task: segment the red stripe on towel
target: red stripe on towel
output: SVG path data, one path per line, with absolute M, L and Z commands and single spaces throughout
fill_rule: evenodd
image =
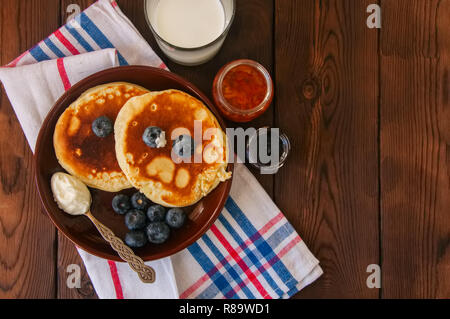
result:
M 120 280 L 117 269 L 116 263 L 112 261 L 108 260 L 108 262 L 110 269 L 111 275 L 115 289 L 117 299 L 124 299 L 123 294 L 123 292 Z
M 284 216 L 281 212 L 273 218 L 265 225 L 261 228 L 258 232 L 261 236 L 268 232 L 272 227 L 282 220 L 283 220 Z M 248 246 L 251 242 L 251 240 L 248 240 L 244 243 Z
M 244 261 L 230 244 L 224 236 L 214 224 L 211 228 L 211 230 L 224 247 L 237 263 L 244 272 L 248 278 L 259 292 L 263 296 L 271 300 L 271 297 L 267 291 L 264 288 L 255 275 Z
M 180 299 L 186 299 L 189 297 L 205 283 L 210 277 L 208 274 L 206 274 L 200 278 L 180 295 Z M 265 234 L 282 220 L 284 216 L 281 212 L 272 219 L 265 225 L 260 229 L 259 233 L 261 236 Z M 216 266 L 217 270 L 219 270 L 224 267 L 224 262 L 220 261 Z M 243 250 L 243 245 L 239 246 L 236 251 L 239 255 Z M 245 243 L 247 247 L 253 243 L 249 238 Z M 230 262 L 232 258 L 229 255 L 224 259 L 228 262 Z M 248 280 L 244 280 L 245 283 Z
M 64 88 L 66 91 L 71 88 L 71 84 L 66 71 L 64 64 L 63 58 L 59 58 L 61 59 L 57 59 L 57 67 L 62 81 L 64 86 Z
M 159 68 L 166 70 L 168 70 L 168 68 L 164 62 L 162 62 L 159 66 Z
M 301 242 L 301 238 L 297 235 L 293 240 L 288 243 L 274 258 L 276 258 L 280 259 L 283 257 L 294 248 L 297 244 Z M 268 269 L 272 267 L 272 260 L 268 261 L 261 267 L 264 268 L 266 272 Z M 239 285 L 239 284 L 232 288 L 236 291 L 236 293 L 242 290 L 242 285 Z M 254 273 L 258 276 L 262 273 L 259 269 Z M 247 285 L 249 281 L 247 278 L 245 281 L 244 279 L 244 284 Z
M 282 248 L 278 254 L 277 253 L 278 258 L 282 258 L 284 256 L 294 247 L 303 240 L 298 236 L 295 236 L 283 249 Z M 269 266 L 271 263 L 271 261 L 269 261 Z M 267 268 L 267 265 L 266 266 Z
M 81 53 L 70 43 L 70 42 L 62 33 L 60 30 L 58 30 L 54 32 L 55 37 L 72 53 L 70 54 L 76 55 Z
M 27 52 L 24 52 L 18 57 L 6 66 L 10 67 L 16 67 L 19 62 L 29 51 L 25 51 Z

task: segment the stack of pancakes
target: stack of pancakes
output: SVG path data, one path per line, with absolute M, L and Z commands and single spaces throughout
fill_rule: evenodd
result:
M 231 173 L 227 172 L 228 154 L 226 136 L 223 132 L 216 118 L 202 102 L 183 92 L 175 90 L 170 90 L 159 92 L 151 92 L 137 85 L 122 82 L 103 85 L 89 90 L 67 108 L 56 124 L 54 136 L 54 146 L 57 158 L 63 168 L 91 187 L 110 192 L 116 192 L 128 188 L 135 187 L 148 197 L 153 202 L 169 207 L 183 207 L 192 205 L 212 191 L 220 182 L 231 178 Z M 172 152 L 172 141 L 179 135 L 188 133 L 195 139 L 195 155 L 188 161 L 174 158 Z M 144 143 L 142 136 L 148 126 L 157 126 L 163 130 L 168 141 L 166 146 L 161 148 L 151 148 Z M 106 116 L 115 122 L 114 133 L 105 138 L 97 137 L 92 130 L 92 122 L 100 116 Z M 201 125 L 201 132 L 194 132 L 194 125 Z

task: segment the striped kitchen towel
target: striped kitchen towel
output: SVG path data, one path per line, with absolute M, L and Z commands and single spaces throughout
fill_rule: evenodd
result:
M 149 263 L 157 271 L 157 282 L 153 284 L 142 284 L 126 264 L 109 261 L 93 256 L 78 249 L 99 298 L 288 298 L 318 278 L 322 273 L 318 260 L 314 257 L 296 232 L 256 180 L 244 165 L 237 164 L 230 196 L 222 213 L 217 221 L 201 239 L 187 249 L 169 258 Z M 85 77 L 100 70 L 120 65 L 134 64 L 167 68 L 131 23 L 123 14 L 114 0 L 100 0 L 34 47 L 0 70 L 0 78 L 32 149 L 35 144 L 40 125 L 53 104 L 70 86 Z

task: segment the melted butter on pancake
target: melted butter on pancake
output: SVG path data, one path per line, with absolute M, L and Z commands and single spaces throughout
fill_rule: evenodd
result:
M 124 92 L 129 92 L 130 96 L 135 96 L 145 94 L 149 91 L 141 87 L 126 83 L 112 83 L 90 89 L 67 108 L 58 121 L 55 128 L 54 141 L 55 150 L 58 160 L 64 169 L 92 187 L 112 192 L 131 187 L 117 162 L 115 154 L 115 148 L 114 133 L 105 138 L 98 138 L 92 131 L 92 122 L 100 116 L 106 116 L 114 122 L 123 105 L 129 100 L 124 97 Z
M 197 109 L 199 110 L 196 110 L 194 114 L 195 120 L 203 121 L 207 119 L 208 115 L 206 111 L 202 109 Z
M 146 166 L 146 170 L 149 176 L 158 176 L 162 182 L 166 183 L 170 183 L 173 179 L 173 177 L 175 169 L 175 165 L 171 159 L 169 158 L 164 157 L 160 156 L 155 158 Z
M 179 188 L 185 188 L 188 184 L 190 180 L 190 176 L 189 172 L 185 169 L 182 168 L 177 171 L 177 173 L 175 183 L 175 185 Z
M 79 117 L 73 116 L 70 122 L 70 125 L 68 129 L 68 134 L 69 136 L 73 136 L 77 133 L 81 126 L 81 121 L 77 118 Z

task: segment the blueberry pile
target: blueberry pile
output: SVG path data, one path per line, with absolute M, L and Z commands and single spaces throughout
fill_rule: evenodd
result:
M 186 215 L 182 209 L 178 208 L 172 208 L 168 210 L 162 206 L 153 204 L 142 193 L 138 192 L 129 197 L 123 194 L 119 194 L 114 197 L 112 201 L 112 208 L 118 214 L 125 216 L 125 224 L 130 231 L 125 235 L 125 243 L 132 248 L 139 248 L 144 246 L 148 243 L 157 244 L 165 243 L 170 238 L 171 229 L 179 229 L 186 223 Z

